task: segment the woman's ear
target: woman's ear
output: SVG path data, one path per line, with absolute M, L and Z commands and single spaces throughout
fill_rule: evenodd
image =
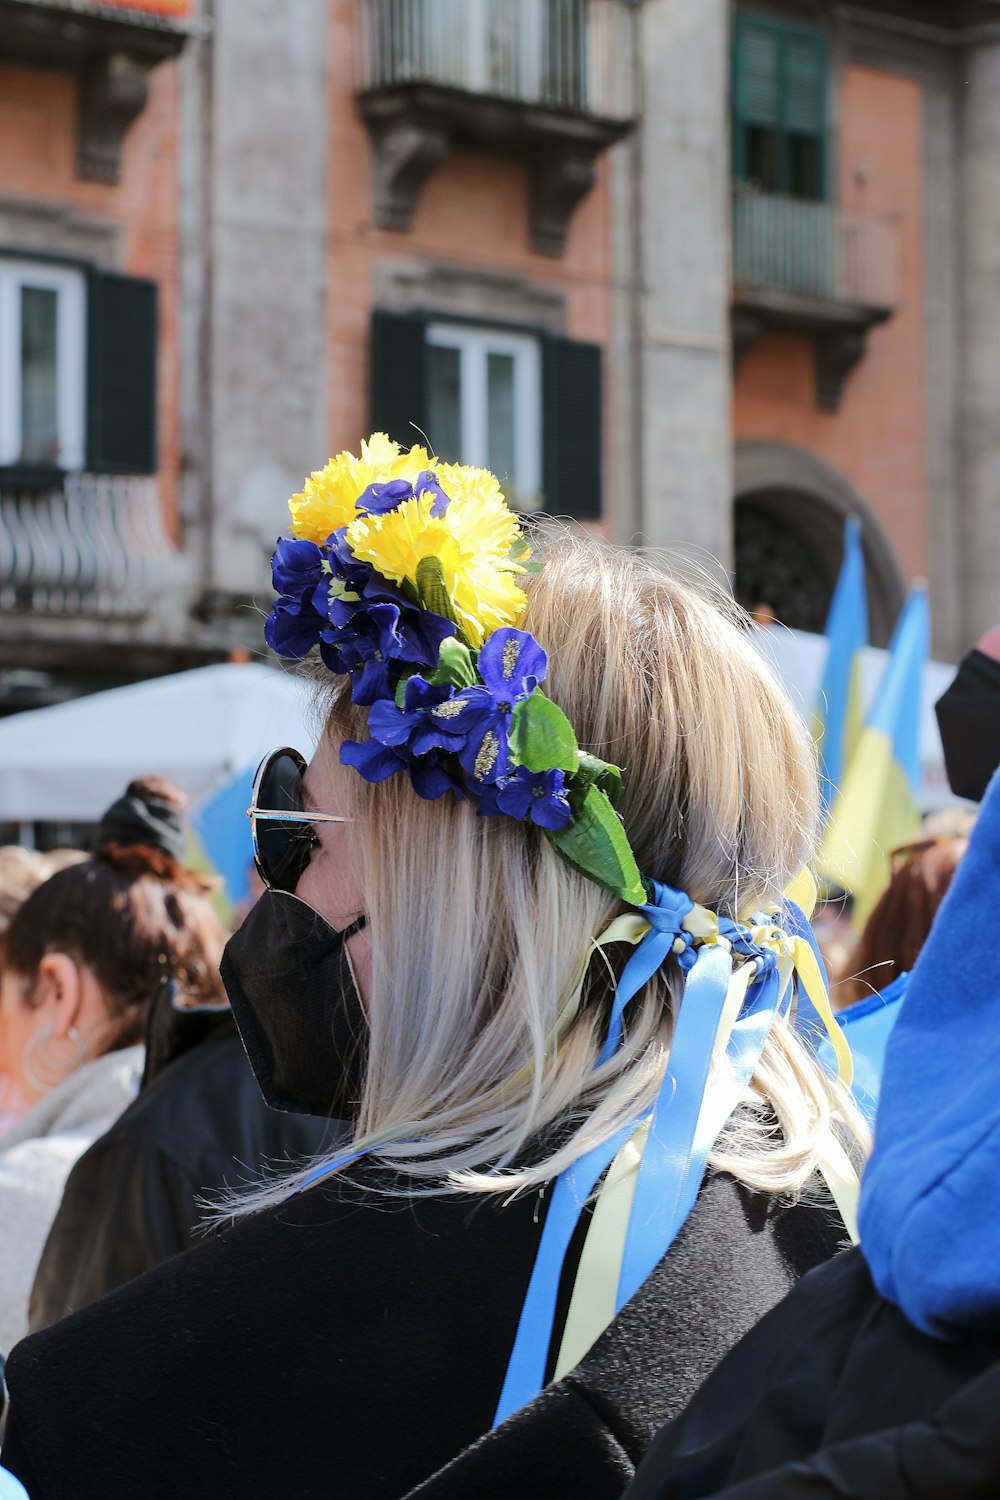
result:
M 66 953 L 54 952 L 45 954 L 39 963 L 33 997 L 46 1011 L 48 1023 L 58 1036 L 66 1036 L 78 1023 L 83 997 L 82 975 L 78 964 Z

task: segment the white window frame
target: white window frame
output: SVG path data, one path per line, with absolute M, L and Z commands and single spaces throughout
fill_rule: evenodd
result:
M 461 462 L 488 468 L 487 355 L 501 354 L 513 357 L 514 385 L 514 473 L 511 477 L 515 491 L 514 502 L 521 511 L 537 508 L 541 504 L 542 482 L 541 358 L 540 341 L 531 335 L 441 321 L 428 324 L 426 336 L 427 344 L 459 351 L 459 389 Z
M 85 461 L 86 344 L 86 305 L 84 272 L 78 269 L 0 256 L 0 466 L 22 463 L 21 320 L 21 291 L 25 288 L 52 290 L 57 294 L 56 314 L 58 467 L 69 470 L 82 469 Z

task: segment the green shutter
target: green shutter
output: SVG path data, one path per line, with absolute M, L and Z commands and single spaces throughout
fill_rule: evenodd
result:
M 738 14 L 736 18 L 736 105 L 738 117 L 742 122 L 777 127 L 781 124 L 781 81 L 779 37 L 773 26 L 758 22 L 749 17 Z
M 600 346 L 547 335 L 543 341 L 543 468 L 546 512 L 584 519 L 598 519 L 602 510 L 602 350 Z
M 113 273 L 95 271 L 90 274 L 88 302 L 87 465 L 92 473 L 153 474 L 157 467 L 157 284 L 151 281 Z
M 738 182 L 748 178 L 747 130 L 755 125 L 777 133 L 777 192 L 791 191 L 790 136 L 812 136 L 818 143 L 821 191 L 826 191 L 825 151 L 827 70 L 825 37 L 819 30 L 736 11 L 733 24 L 732 73 L 733 176 Z
M 824 129 L 825 113 L 825 49 L 822 35 L 793 34 L 784 39 L 783 52 L 784 115 L 783 122 L 785 130 L 820 136 Z
M 426 424 L 425 319 L 419 315 L 402 315 L 375 308 L 372 314 L 371 327 L 369 377 L 369 432 L 383 431 L 407 449 L 421 440 Z

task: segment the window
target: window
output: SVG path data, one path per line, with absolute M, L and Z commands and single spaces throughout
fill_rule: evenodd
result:
M 427 360 L 426 434 L 434 452 L 446 460 L 468 463 L 491 469 L 499 477 L 510 503 L 523 511 L 539 508 L 542 487 L 540 350 L 538 340 L 532 336 L 434 321 L 426 330 Z
M 734 23 L 732 96 L 733 100 L 733 173 L 737 181 L 748 182 L 764 191 L 817 201 L 826 197 L 826 96 L 827 79 L 825 39 L 818 30 L 737 12 Z
M 583 520 L 597 519 L 602 513 L 603 352 L 601 346 L 541 330 L 529 332 L 517 327 L 476 326 L 419 311 L 402 313 L 376 307 L 371 320 L 369 430 L 383 431 L 406 447 L 426 438 L 441 457 L 489 466 L 501 479 L 508 497 L 521 511 L 538 509 Z
M 83 467 L 85 443 L 86 283 L 83 271 L 0 257 L 0 465 L 55 466 L 71 470 Z

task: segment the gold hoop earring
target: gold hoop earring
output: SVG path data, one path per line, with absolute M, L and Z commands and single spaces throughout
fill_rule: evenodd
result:
M 52 1026 L 48 1026 L 30 1039 L 22 1054 L 21 1065 L 23 1076 L 33 1091 L 41 1095 L 49 1093 L 83 1065 L 86 1058 L 86 1046 L 78 1030 L 71 1025 L 62 1040 L 73 1045 L 73 1057 L 68 1066 L 51 1055 L 51 1044 L 57 1034 Z

